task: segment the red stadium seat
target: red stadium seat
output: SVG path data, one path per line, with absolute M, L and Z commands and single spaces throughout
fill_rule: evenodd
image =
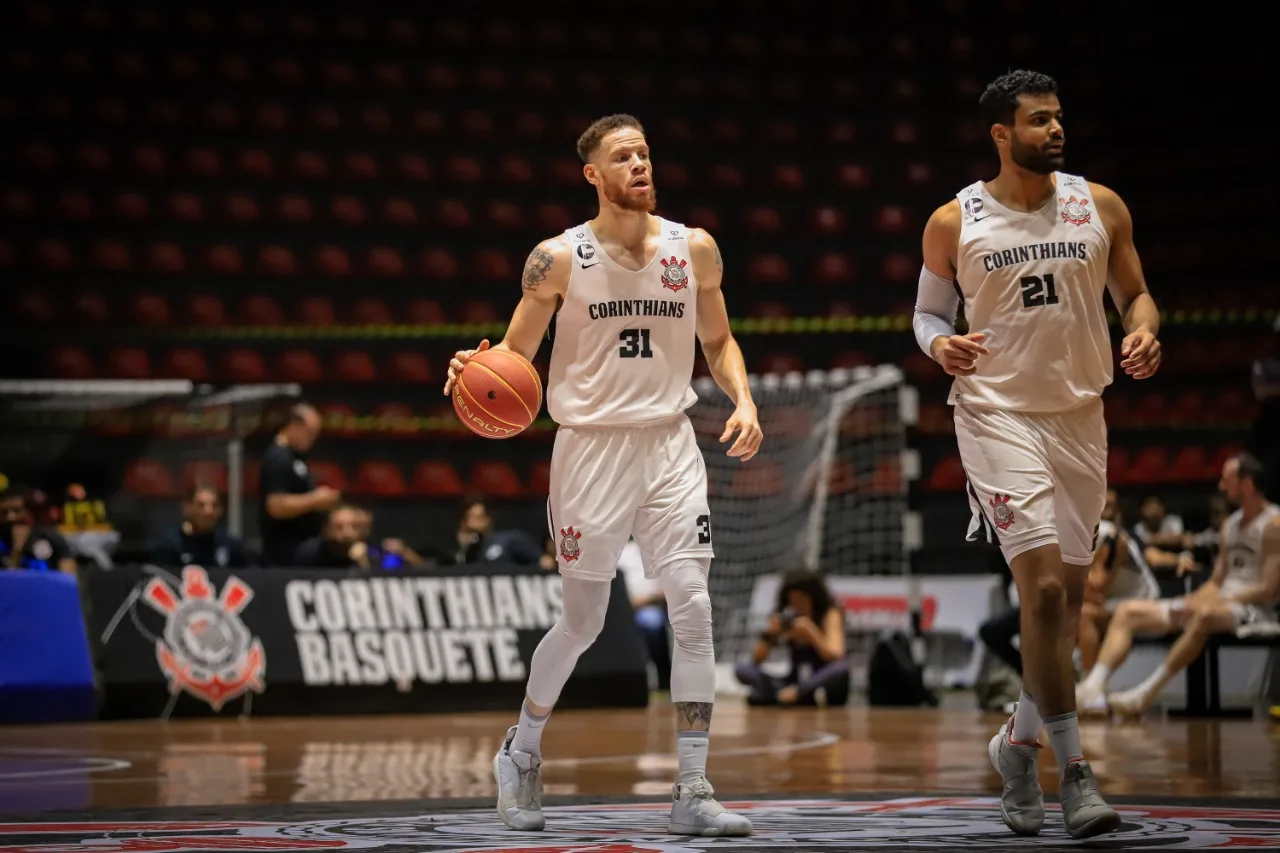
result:
M 183 272 L 187 266 L 184 252 L 177 244 L 166 242 L 154 243 L 148 248 L 147 265 L 153 271 L 163 273 L 176 273 Z
M 65 217 L 72 220 L 86 220 L 92 218 L 94 211 L 93 202 L 87 194 L 73 190 L 69 190 L 62 193 L 59 198 L 59 208 Z
M 228 475 L 227 466 L 222 462 L 211 460 L 201 460 L 192 462 L 184 466 L 181 476 L 181 482 L 184 495 L 188 495 L 197 487 L 210 487 L 214 489 L 221 495 L 225 495 L 228 488 Z
M 180 379 L 202 382 L 210 379 L 211 375 L 204 356 L 200 350 L 188 347 L 180 347 L 169 350 L 164 357 L 157 378 Z
M 552 233 L 562 232 L 574 224 L 572 217 L 567 208 L 562 205 L 553 203 L 543 203 L 537 208 L 536 217 L 539 228 Z
M 1169 456 L 1166 448 L 1159 446 L 1152 446 L 1141 449 L 1134 457 L 1129 467 L 1128 477 L 1130 482 L 1136 484 L 1150 484 L 1167 482 L 1169 470 Z
M 532 183 L 535 177 L 535 172 L 526 159 L 518 156 L 509 155 L 500 159 L 498 168 L 500 177 L 503 183 L 521 185 L 526 185 Z
M 1211 467 L 1209 458 L 1204 448 L 1199 446 L 1190 446 L 1182 449 L 1176 454 L 1169 466 L 1168 479 L 1173 482 L 1195 483 L 1215 479 L 1219 473 Z
M 472 218 L 469 210 L 464 203 L 455 199 L 444 199 L 438 203 L 435 213 L 437 221 L 442 225 L 449 228 L 463 229 L 472 227 Z
M 869 171 L 863 166 L 858 164 L 848 163 L 838 167 L 836 177 L 837 185 L 844 189 L 854 190 L 863 189 L 869 186 L 871 182 Z
M 371 460 L 361 463 L 357 469 L 355 481 L 352 487 L 352 493 L 379 497 L 397 497 L 408 493 L 408 488 L 400 468 L 391 462 Z
M 898 235 L 907 231 L 911 226 L 909 215 L 904 207 L 892 205 L 880 209 L 877 213 L 875 223 L 877 230 L 884 234 Z
M 378 178 L 380 174 L 380 169 L 376 160 L 370 154 L 354 152 L 347 155 L 343 161 L 343 173 L 351 178 L 363 180 L 373 180 Z
M 279 326 L 284 324 L 284 315 L 278 303 L 271 297 L 263 295 L 251 295 L 244 298 L 240 304 L 239 311 L 239 317 L 245 324 L 253 326 Z
M 431 300 L 421 298 L 412 300 L 407 307 L 405 320 L 410 324 L 417 325 L 440 325 L 446 322 L 445 315 L 439 304 Z
M 126 245 L 118 241 L 106 239 L 99 239 L 94 242 L 92 250 L 91 262 L 96 267 L 107 270 L 116 271 L 126 271 L 132 268 L 133 262 L 131 252 Z
M 260 383 L 269 381 L 269 373 L 261 354 L 252 350 L 241 348 L 235 348 L 224 353 L 221 362 L 222 373 L 232 381 L 242 383 Z
M 836 252 L 829 252 L 822 255 L 817 259 L 813 276 L 816 281 L 823 284 L 841 285 L 851 283 L 855 278 L 855 271 L 852 261 L 847 255 Z
M 685 218 L 690 226 L 703 228 L 713 233 L 719 231 L 721 222 L 719 214 L 712 208 L 700 205 L 690 208 Z
M 328 326 L 336 323 L 336 313 L 332 301 L 326 297 L 313 296 L 307 298 L 300 303 L 297 310 L 297 317 L 299 322 L 304 325 L 317 326 Z
M 393 321 L 391 313 L 386 303 L 379 299 L 371 297 L 365 297 L 356 300 L 352 305 L 351 312 L 351 321 L 356 324 L 363 325 L 378 325 L 391 324 Z
M 517 230 L 524 227 L 524 218 L 521 209 L 514 203 L 504 200 L 494 200 L 489 203 L 487 210 L 487 216 L 490 222 L 497 228 L 511 230 Z
M 315 266 L 319 272 L 332 276 L 349 276 L 352 272 L 352 265 L 350 257 L 344 248 L 334 246 L 322 246 L 315 252 Z
M 66 379 L 87 379 L 94 378 L 96 371 L 92 358 L 86 351 L 78 347 L 57 347 L 49 352 L 50 368 L 55 377 Z
M 841 209 L 834 207 L 822 207 L 814 210 L 811 217 L 811 227 L 820 234 L 839 234 L 845 229 L 846 223 L 845 215 Z
M 1112 447 L 1108 449 L 1107 464 L 1107 481 L 1110 486 L 1121 487 L 1131 483 L 1129 472 L 1130 468 L 1129 452 L 1123 448 Z
M 334 199 L 330 206 L 330 213 L 336 221 L 348 226 L 358 226 L 364 224 L 367 218 L 363 203 L 358 199 L 347 196 L 341 196 Z
M 304 151 L 298 153 L 294 158 L 292 169 L 294 173 L 304 178 L 313 179 L 320 179 L 326 177 L 329 173 L 329 166 L 324 157 L 314 151 Z
M 119 216 L 126 219 L 144 219 L 149 215 L 150 209 L 148 201 L 143 195 L 133 192 L 120 192 L 115 195 L 113 202 L 115 213 Z
M 259 267 L 264 273 L 279 275 L 293 275 L 296 271 L 296 260 L 292 252 L 287 248 L 276 245 L 269 245 L 262 248 L 259 253 Z
M 499 281 L 510 281 L 515 278 L 516 272 L 513 266 L 506 256 L 500 250 L 481 250 L 475 255 L 472 266 L 473 274 L 482 280 Z
M 52 239 L 43 239 L 36 242 L 35 255 L 37 265 L 41 268 L 51 270 L 66 270 L 74 266 L 74 260 L 70 249 L 66 243 L 60 240 Z
M 171 314 L 167 300 L 155 293 L 140 293 L 133 296 L 131 310 L 133 322 L 139 325 L 150 326 L 162 326 L 168 324 L 171 319 Z
M 499 318 L 492 305 L 488 301 L 473 300 L 465 303 L 461 308 L 462 322 L 470 324 L 490 324 L 499 322 Z
M 396 170 L 401 177 L 411 181 L 429 181 L 432 176 L 432 171 L 426 160 L 416 155 L 406 154 L 400 156 L 396 162 Z
M 178 494 L 170 471 L 160 461 L 152 459 L 134 459 L 127 467 L 123 481 L 125 491 L 141 497 L 154 498 L 171 498 Z
M 536 498 L 545 498 L 550 492 L 550 462 L 542 461 L 534 464 L 530 472 L 529 480 L 526 485 L 527 494 Z
M 368 352 L 349 350 L 338 353 L 334 358 L 334 376 L 337 381 L 344 382 L 366 383 L 378 381 L 378 371 Z
M 319 485 L 328 486 L 341 492 L 345 492 L 348 487 L 347 479 L 343 470 L 338 464 L 328 461 L 310 461 L 308 466 L 315 482 Z
M 223 207 L 226 216 L 235 222 L 246 223 L 256 222 L 261 216 L 259 205 L 255 199 L 242 193 L 236 193 L 225 198 Z
M 100 325 L 108 323 L 111 319 L 109 306 L 107 302 L 100 294 L 82 292 L 75 295 L 71 301 L 72 315 L 76 321 L 86 324 Z
M 765 286 L 779 285 L 788 281 L 790 277 L 789 270 L 786 262 L 780 255 L 774 254 L 760 255 L 751 257 L 748 266 L 748 280 L 752 285 Z
M 250 149 L 239 152 L 237 159 L 237 167 L 243 173 L 252 177 L 261 179 L 270 178 L 274 173 L 274 164 L 271 156 L 261 149 Z
M 432 372 L 430 364 L 425 356 L 418 352 L 406 351 L 393 354 L 387 361 L 388 369 L 388 378 L 392 381 L 420 384 L 430 383 L 437 378 Z
M 781 466 L 775 462 L 758 459 L 756 464 L 738 467 L 734 474 L 729 490 L 732 496 L 738 498 L 754 498 L 780 494 L 785 490 L 788 479 Z
M 912 256 L 900 253 L 894 253 L 885 258 L 882 265 L 882 272 L 886 279 L 895 283 L 903 283 L 918 277 L 919 269 L 919 261 Z
M 804 190 L 806 182 L 803 170 L 799 166 L 783 164 L 774 167 L 772 178 L 773 185 L 780 190 L 791 191 Z
M 444 249 L 425 249 L 420 256 L 421 271 L 429 278 L 436 279 L 453 279 L 459 274 L 459 266 L 457 260 L 451 253 Z
M 150 360 L 146 350 L 139 347 L 116 347 L 109 352 L 107 358 L 107 374 L 113 378 L 137 380 L 151 378 L 152 374 Z
M 745 181 L 741 171 L 737 167 L 726 164 L 716 164 L 710 169 L 709 176 L 712 185 L 718 189 L 727 190 L 736 190 L 745 187 Z
M 217 177 L 222 172 L 219 152 L 211 148 L 192 148 L 186 152 L 185 161 L 186 168 L 193 174 L 208 178 Z
M 16 312 L 19 321 L 24 325 L 46 325 L 54 321 L 57 315 L 56 302 L 45 292 L 25 292 L 17 299 Z
M 217 296 L 206 294 L 194 294 L 188 297 L 186 305 L 186 312 L 192 323 L 199 326 L 218 326 L 226 323 L 226 311 L 223 303 Z
M 239 249 L 232 245 L 221 244 L 208 247 L 205 251 L 205 264 L 212 272 L 225 275 L 240 274 L 243 270 L 243 261 Z
M 328 402 L 317 404 L 317 409 L 320 415 L 324 432 L 328 434 L 341 435 L 353 435 L 359 432 L 358 416 L 352 407 L 347 404 Z
M 960 459 L 958 455 L 952 455 L 944 458 L 937 463 L 926 481 L 925 488 L 930 491 L 963 491 L 967 483 L 967 476 Z
M 523 491 L 518 475 L 507 463 L 499 461 L 487 461 L 476 464 L 472 469 L 469 486 L 471 490 L 487 497 L 512 498 L 520 496 Z
M 294 382 L 307 385 L 321 383 L 324 378 L 324 372 L 319 360 L 312 350 L 294 348 L 283 351 L 277 360 L 275 374 L 283 382 Z
M 779 212 L 775 209 L 763 206 L 756 206 L 746 212 L 746 224 L 749 230 L 757 232 L 772 233 L 782 229 L 782 218 Z
M 463 484 L 459 475 L 450 463 L 442 460 L 429 460 L 421 463 L 415 468 L 412 481 L 412 490 L 415 495 L 434 497 L 453 497 L 463 494 Z
M 310 222 L 312 218 L 312 210 L 310 202 L 304 197 L 296 195 L 285 195 L 278 199 L 277 206 L 279 216 L 287 222 L 302 223 Z
M 373 419 L 378 430 L 407 434 L 415 431 L 417 427 L 415 423 L 417 416 L 413 409 L 406 404 L 390 402 L 381 404 L 373 411 Z
M 368 274 L 382 278 L 394 278 L 403 275 L 405 270 L 405 263 L 400 253 L 394 248 L 383 246 L 370 248 L 367 254 L 365 264 Z
M 390 198 L 383 201 L 383 214 L 387 222 L 399 225 L 410 226 L 419 224 L 420 218 L 414 203 L 410 200 L 398 198 Z

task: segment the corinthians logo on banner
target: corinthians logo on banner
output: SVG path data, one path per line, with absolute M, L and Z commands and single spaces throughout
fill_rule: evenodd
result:
M 527 677 L 526 665 L 519 648 L 519 632 L 535 632 L 538 638 L 554 624 L 562 606 L 562 587 L 557 573 L 521 575 L 484 575 L 453 577 L 302 578 L 289 581 L 284 592 L 294 633 L 305 683 L 312 686 L 394 684 L 399 690 L 410 691 L 414 682 L 428 683 L 519 682 Z
M 207 703 L 216 711 L 229 701 L 250 691 L 262 693 L 267 659 L 260 640 L 251 634 L 239 615 L 253 598 L 253 590 L 236 577 L 230 577 L 217 597 L 205 569 L 189 565 L 182 573 L 181 592 L 176 592 L 163 580 L 155 577 L 148 583 L 141 599 L 167 618 L 163 634 L 156 642 L 157 661 L 168 678 L 170 693 L 185 692 Z

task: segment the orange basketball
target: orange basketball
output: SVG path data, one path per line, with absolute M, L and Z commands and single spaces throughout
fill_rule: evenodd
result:
M 504 349 L 490 349 L 474 354 L 464 367 L 454 387 L 453 396 L 454 409 L 461 421 L 476 434 L 490 439 L 505 439 L 519 434 L 533 422 L 540 411 L 542 400 L 541 380 L 532 364 L 520 354 Z

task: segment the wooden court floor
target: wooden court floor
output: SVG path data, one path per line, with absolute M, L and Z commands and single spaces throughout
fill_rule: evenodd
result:
M 0 809 L 20 799 L 25 808 L 56 807 L 65 785 L 89 786 L 87 808 L 393 801 L 492 796 L 491 758 L 514 714 L 478 713 L 472 715 L 278 718 L 114 722 L 0 729 Z M 753 709 L 733 699 L 718 703 L 713 725 L 709 776 L 720 794 L 929 793 L 994 794 L 1000 788 L 986 758 L 986 744 L 1001 718 L 968 710 L 830 709 Z M 1265 721 L 1180 721 L 1153 717 L 1138 724 L 1083 723 L 1081 741 L 1108 793 L 1123 795 L 1243 797 L 1280 801 L 1280 727 Z M 559 796 L 666 795 L 674 775 L 674 718 L 665 702 L 643 710 L 566 711 L 554 714 L 544 738 L 544 777 L 548 806 Z M 1056 793 L 1056 771 L 1050 754 L 1042 758 L 1042 782 L 1048 794 Z

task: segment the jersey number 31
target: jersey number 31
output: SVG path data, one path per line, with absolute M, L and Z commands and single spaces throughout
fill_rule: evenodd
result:
M 1029 308 L 1058 304 L 1059 300 L 1053 276 L 1052 274 L 1045 274 L 1041 276 L 1025 276 L 1020 279 L 1020 283 L 1023 306 Z
M 623 342 L 619 350 L 619 356 L 623 358 L 653 358 L 653 353 L 650 343 L 650 330 L 646 328 L 639 329 L 624 329 L 619 336 L 619 340 Z

